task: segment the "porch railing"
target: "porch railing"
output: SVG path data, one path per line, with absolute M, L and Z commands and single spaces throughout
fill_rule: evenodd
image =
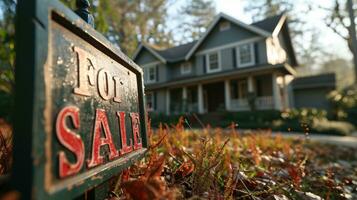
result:
M 262 97 L 257 97 L 255 103 L 257 109 L 272 109 L 274 108 L 274 104 L 272 96 L 266 96 Z M 250 109 L 248 101 L 245 97 L 244 99 L 231 99 L 231 110 L 234 111 L 239 111 L 248 110 Z

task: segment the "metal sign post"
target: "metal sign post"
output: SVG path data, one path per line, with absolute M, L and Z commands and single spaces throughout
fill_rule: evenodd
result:
M 72 11 L 56 0 L 27 0 L 18 2 L 16 29 L 16 49 L 17 53 L 16 64 L 16 106 L 14 134 L 14 165 L 12 173 L 13 186 L 20 191 L 23 199 L 71 199 L 79 197 L 88 191 L 101 185 L 101 192 L 105 184 L 104 192 L 96 194 L 96 198 L 104 198 L 106 194 L 107 180 L 116 175 L 123 169 L 129 166 L 143 155 L 148 146 L 147 140 L 143 85 L 143 71 L 125 55 Z

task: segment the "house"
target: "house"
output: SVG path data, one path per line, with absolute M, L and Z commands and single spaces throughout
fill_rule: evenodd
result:
M 328 73 L 324 74 L 302 77 L 298 77 L 294 79 L 291 83 L 292 88 L 293 100 L 292 104 L 293 104 L 295 108 L 315 108 L 327 110 L 331 110 L 332 106 L 327 97 L 329 93 L 336 89 L 336 78 L 334 73 Z
M 251 24 L 246 24 L 226 14 L 220 13 L 211 24 L 204 35 L 197 41 L 163 50 L 156 49 L 146 44 L 141 44 L 134 55 L 133 60 L 143 68 L 146 96 L 147 109 L 153 112 L 171 114 L 189 112 L 205 113 L 219 111 L 238 111 L 249 110 L 253 104 L 256 110 L 269 109 L 280 110 L 289 107 L 287 83 L 295 73 L 294 68 L 298 65 L 290 37 L 286 14 L 279 15 Z

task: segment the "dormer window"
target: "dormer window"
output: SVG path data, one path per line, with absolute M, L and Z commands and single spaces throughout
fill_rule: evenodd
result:
M 220 56 L 219 52 L 217 51 L 218 52 L 208 53 L 206 56 L 206 69 L 207 73 L 211 73 L 221 71 Z
M 238 46 L 237 50 L 238 66 L 239 67 L 245 67 L 250 66 L 255 64 L 255 61 L 254 56 L 255 58 L 254 51 L 254 47 L 253 43 L 247 43 L 249 44 L 245 44 Z
M 192 67 L 190 62 L 184 62 L 186 63 L 182 63 L 181 66 L 181 74 L 184 74 L 182 75 L 186 74 L 190 74 L 192 70 Z
M 224 21 L 219 24 L 220 31 L 222 31 L 229 30 L 231 25 L 230 22 L 226 21 Z

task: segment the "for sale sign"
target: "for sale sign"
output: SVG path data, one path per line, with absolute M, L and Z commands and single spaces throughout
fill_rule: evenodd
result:
M 102 36 L 90 27 L 72 12 L 57 1 L 46 1 L 26 0 L 19 3 L 19 17 L 17 25 L 18 39 L 18 45 L 16 73 L 16 102 L 15 147 L 14 180 L 25 197 L 31 197 L 36 199 L 51 198 L 74 198 L 103 183 L 131 164 L 147 150 L 147 142 L 142 74 L 142 70 Z

